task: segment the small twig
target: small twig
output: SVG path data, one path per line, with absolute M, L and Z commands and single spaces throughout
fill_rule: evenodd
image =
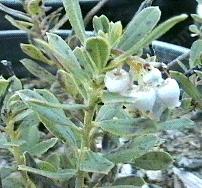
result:
M 90 10 L 86 16 L 85 15 L 84 22 L 85 26 L 87 26 L 89 22 L 90 22 L 92 18 L 104 5 L 108 0 L 100 0 L 102 1 L 98 1 L 100 2 Z
M 63 26 L 68 20 L 67 14 L 66 16 L 65 14 L 59 21 L 50 31 L 54 31 L 57 30 Z
M 169 69 L 175 65 L 179 63 L 178 62 L 183 60 L 187 58 L 188 56 L 189 58 L 190 52 L 186 52 L 188 53 L 185 53 L 179 56 L 175 59 L 169 63 L 167 65 L 168 70 Z

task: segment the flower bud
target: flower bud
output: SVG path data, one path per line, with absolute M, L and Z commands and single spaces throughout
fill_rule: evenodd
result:
M 115 69 L 111 71 L 106 73 L 104 81 L 106 87 L 109 92 L 111 92 L 122 93 L 126 91 L 130 88 L 131 84 L 131 79 L 129 73 L 123 69 Z
M 157 92 L 157 96 L 159 97 L 163 104 L 169 108 L 172 108 L 179 107 L 181 104 L 179 100 L 180 94 L 180 89 L 178 84 L 176 80 L 175 79 L 167 78 L 164 82 L 159 88 L 158 86 Z
M 155 103 L 156 97 L 156 93 L 154 89 L 149 87 L 141 88 L 138 85 L 135 89 L 134 87 L 133 90 L 131 90 L 130 94 L 128 94 L 129 97 L 133 97 L 134 99 L 134 104 L 131 105 L 131 108 L 134 108 L 145 112 L 152 111 L 153 107 Z
M 143 82 L 146 84 L 155 86 L 162 83 L 162 80 L 163 82 L 161 71 L 160 73 L 159 69 L 152 67 L 150 69 L 146 70 L 146 72 L 143 76 Z

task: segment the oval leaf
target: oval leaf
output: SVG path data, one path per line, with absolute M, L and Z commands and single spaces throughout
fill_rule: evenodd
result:
M 145 154 L 138 158 L 134 160 L 134 164 L 138 167 L 147 170 L 161 170 L 165 169 L 173 162 L 172 158 L 169 154 L 165 152 L 154 151 Z

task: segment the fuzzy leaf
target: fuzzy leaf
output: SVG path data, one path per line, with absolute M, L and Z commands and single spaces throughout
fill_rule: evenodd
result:
M 80 163 L 80 169 L 81 171 L 90 172 L 105 174 L 108 174 L 110 171 L 114 166 L 114 164 L 110 161 L 103 157 L 101 154 L 92 152 L 93 151 L 85 151 L 82 155 L 82 159 Z
M 51 65 L 54 63 L 50 61 L 52 60 L 50 60 L 42 53 L 40 49 L 39 49 L 35 46 L 31 44 L 21 44 L 21 46 L 20 44 L 21 48 L 25 54 L 26 54 L 32 58 L 36 60 L 38 60 L 44 63 Z
M 123 30 L 122 25 L 120 21 L 113 23 L 112 21 L 110 24 L 109 39 L 110 43 L 112 47 L 116 46 L 116 45 L 119 41 L 122 35 Z
M 137 158 L 151 150 L 157 143 L 158 139 L 156 136 L 150 135 L 145 135 L 143 136 L 139 136 L 133 139 L 132 142 L 124 144 L 124 145 L 119 147 L 119 148 L 113 150 L 105 155 L 106 158 L 115 163 L 128 163 L 132 162 L 135 158 Z
M 38 156 L 40 156 L 45 153 L 51 148 L 54 147 L 58 140 L 57 138 L 52 138 L 41 142 L 37 144 L 32 147 L 29 148 L 28 152 L 33 155 Z
M 5 145 L 7 145 L 7 143 L 8 143 L 6 134 L 0 132 L 0 148 L 2 149 L 6 149 L 9 147 Z
M 47 171 L 56 172 L 58 170 L 57 167 L 56 169 L 54 165 L 46 161 L 39 161 L 37 164 L 37 166 L 39 169 Z
M 158 22 L 160 18 L 161 14 L 161 13 L 158 7 L 150 7 L 143 9 L 140 13 L 134 16 L 134 17 L 128 25 L 117 47 L 125 51 L 130 49 L 132 47 L 139 41 L 143 38 L 150 32 L 152 31 L 152 30 Z
M 30 59 L 24 59 L 20 61 L 26 68 L 27 70 L 35 76 L 41 79 L 42 80 L 49 82 L 47 83 L 52 83 L 56 80 L 55 76 L 44 68 L 34 61 Z
M 12 15 L 13 16 L 24 20 L 29 21 L 31 22 L 32 20 L 28 15 L 27 17 L 26 13 L 13 9 L 5 6 L 1 3 L 0 4 L 0 10 L 7 13 L 8 14 Z
M 83 47 L 77 47 L 74 49 L 74 53 L 77 59 L 80 64 L 88 74 L 89 74 L 92 78 L 95 71 L 96 70 L 97 70 L 96 64 L 90 56 L 86 49 Z
M 24 185 L 23 178 L 18 174 L 14 174 L 14 173 L 10 175 L 2 180 L 2 187 L 5 188 L 14 188 L 12 187 L 19 188 L 25 188 L 25 183 Z
M 24 102 L 34 111 L 36 112 L 40 120 L 53 135 L 58 138 L 65 142 L 72 143 L 70 144 L 76 145 L 76 139 L 73 130 L 77 132 L 79 132 L 78 131 L 76 127 L 66 116 L 63 110 L 61 109 L 54 108 L 45 106 L 31 102 L 31 99 L 35 99 L 40 100 L 46 102 L 48 101 L 52 103 L 59 104 L 59 102 L 55 96 L 48 91 L 46 90 L 38 90 L 34 91 L 28 90 L 23 90 L 19 92 L 19 95 Z
M 178 119 L 170 120 L 163 122 L 162 122 L 158 124 L 156 125 L 158 125 L 158 129 L 161 130 L 183 130 L 187 128 L 193 128 L 194 124 L 195 123 L 191 120 L 187 118 L 182 118 Z
M 105 33 L 109 33 L 109 26 L 110 28 L 109 23 L 110 25 L 108 18 L 104 15 L 99 16 L 101 17 L 94 16 L 93 21 L 93 27 L 96 33 L 100 32 L 98 31 L 103 31 Z
M 171 156 L 167 153 L 165 152 L 153 151 L 148 153 L 147 153 L 138 158 L 134 160 L 134 164 L 138 167 L 147 170 L 162 170 L 167 168 L 173 161 Z
M 60 167 L 60 161 L 61 163 L 60 155 L 57 153 L 51 153 L 46 159 L 47 162 L 51 164 L 57 169 L 61 168 Z
M 0 77 L 0 100 L 1 102 L 1 97 L 3 97 L 9 85 L 9 80 L 3 79 L 5 78 Z
M 156 126 L 154 122 L 151 120 L 142 118 L 138 118 L 134 119 L 129 118 L 127 119 L 120 119 L 108 120 L 97 122 L 95 122 L 96 125 L 100 127 L 104 130 L 110 133 L 118 136 L 131 137 L 135 135 L 143 134 L 151 132 L 153 132 L 156 130 Z
M 23 124 L 25 125 L 20 126 L 18 130 L 21 139 L 26 141 L 26 143 L 21 147 L 23 151 L 28 151 L 39 142 L 40 138 L 40 133 L 37 126 L 36 126 L 32 124 L 25 124 L 27 125 Z
M 174 71 L 170 71 L 171 77 L 177 80 L 180 84 L 183 90 L 191 97 L 195 100 L 197 100 L 201 98 L 202 94 L 200 92 L 187 77 L 183 74 L 179 72 Z
M 116 104 L 107 104 L 102 106 L 97 114 L 95 122 L 96 121 L 100 122 L 98 121 L 110 120 L 114 118 L 115 117 L 119 119 L 128 118 L 128 115 L 127 114 L 121 106 Z
M 79 0 L 63 0 L 64 8 L 65 6 L 66 13 L 70 21 L 71 25 L 77 36 L 80 40 L 83 44 L 84 42 L 86 37 L 85 33 L 85 29 L 83 20 L 79 3 Z
M 115 185 L 122 185 L 124 188 L 126 184 L 127 185 L 140 186 L 140 187 L 144 185 L 145 183 L 146 185 L 146 183 L 143 178 L 136 176 L 132 175 L 132 176 L 123 177 L 116 179 L 114 183 L 112 184 Z
M 195 41 L 192 45 L 190 53 L 190 58 L 189 62 L 190 68 L 194 68 L 195 66 L 202 65 L 202 40 L 198 40 L 196 41 Z
M 100 37 L 90 37 L 86 42 L 86 49 L 90 55 L 92 59 L 96 65 L 98 69 L 99 70 L 101 71 L 106 65 L 108 61 L 110 54 L 110 47 L 107 41 L 104 39 Z
M 107 104 L 114 103 L 135 103 L 135 102 L 134 98 L 130 97 L 121 96 L 120 94 L 108 92 L 104 92 L 102 96 L 102 102 Z
M 48 42 L 50 46 L 53 50 L 53 54 L 54 54 L 61 64 L 65 71 L 70 72 L 72 73 L 74 77 L 83 81 L 86 80 L 86 76 L 82 70 L 73 52 L 66 42 L 59 36 L 55 34 L 49 33 L 48 34 L 47 32 Z
M 18 168 L 18 170 L 23 171 L 29 172 L 43 176 L 49 178 L 59 180 L 65 180 L 63 179 L 67 180 L 71 178 L 76 175 L 76 170 L 74 169 L 65 169 L 59 170 L 56 172 L 46 171 L 30 167 L 23 165 L 19 165 Z
M 120 56 L 115 60 L 118 61 L 123 61 L 129 56 L 134 54 L 138 54 L 139 51 L 148 45 L 153 41 L 159 38 L 160 37 L 169 30 L 175 25 L 180 22 L 185 20 L 187 17 L 187 15 L 185 14 L 181 14 L 183 15 L 176 16 L 172 18 L 169 19 L 158 26 L 149 33 L 143 38 L 132 46 L 126 53 Z
M 10 16 L 6 15 L 5 17 L 12 25 L 21 30 L 23 30 L 27 32 L 28 32 L 32 31 L 30 29 L 32 28 L 33 24 L 29 22 L 22 21 L 16 20 Z

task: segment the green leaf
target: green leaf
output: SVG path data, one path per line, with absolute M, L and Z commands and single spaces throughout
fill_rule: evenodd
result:
M 13 19 L 11 16 L 6 15 L 5 17 L 12 25 L 21 30 L 23 30 L 29 33 L 30 33 L 31 30 L 30 29 L 32 28 L 33 24 L 29 22 L 21 21 Z
M 29 150 L 28 151 L 29 153 L 36 156 L 40 156 L 45 153 L 51 148 L 54 147 L 58 140 L 57 138 L 53 138 L 46 140 L 39 143 L 38 143 L 32 147 L 30 146 Z
M 0 3 L 0 10 L 7 13 L 8 14 L 12 15 L 13 16 L 24 20 L 29 21 L 31 22 L 32 20 L 28 15 L 27 17 L 26 13 L 13 9 L 3 5 L 4 4 Z
M 171 77 L 177 80 L 180 84 L 183 90 L 191 97 L 195 100 L 196 100 L 200 99 L 202 95 L 201 94 L 200 92 L 187 77 L 183 74 L 179 72 L 174 71 L 170 71 L 170 73 Z
M 29 151 L 31 147 L 35 146 L 39 141 L 40 139 L 40 133 L 37 126 L 36 126 L 32 124 L 25 124 L 23 125 L 18 128 L 18 133 L 19 131 L 20 137 L 21 139 L 26 141 L 26 143 L 21 147 L 23 151 Z
M 122 25 L 120 21 L 114 23 L 112 22 L 110 23 L 109 38 L 108 36 L 111 45 L 112 47 L 116 46 L 116 45 L 119 41 L 122 35 L 123 30 Z
M 56 169 L 59 169 L 60 167 L 60 161 L 61 163 L 60 155 L 57 153 L 51 153 L 46 159 L 46 161 L 53 165 Z
M 5 78 L 0 77 L 0 100 L 2 96 L 3 97 L 9 85 L 9 80 L 3 79 Z
M 103 38 L 99 37 L 90 37 L 86 42 L 86 49 L 90 55 L 92 59 L 95 63 L 99 71 L 103 71 L 102 70 L 106 65 L 110 56 L 110 46 L 107 41 Z
M 119 62 L 124 61 L 127 57 L 131 55 L 136 54 L 142 49 L 148 45 L 153 41 L 159 38 L 160 37 L 169 30 L 175 25 L 180 22 L 185 20 L 187 17 L 187 15 L 185 14 L 181 14 L 183 15 L 176 16 L 172 18 L 169 19 L 158 26 L 149 33 L 146 36 L 136 43 L 124 54 L 115 59 L 114 61 L 118 61 Z
M 117 185 L 115 186 L 110 186 L 98 187 L 101 188 L 139 188 L 139 186 L 127 185 Z
M 60 104 L 56 97 L 48 91 L 46 90 L 38 90 L 34 91 L 28 90 L 23 90 L 19 92 L 18 93 L 21 98 L 32 110 L 36 112 L 40 120 L 53 135 L 65 142 L 72 143 L 70 144 L 76 145 L 76 140 L 75 135 L 73 131 L 77 132 L 78 134 L 76 135 L 80 135 L 79 130 L 66 116 L 63 110 L 61 109 L 54 108 L 45 106 L 31 102 L 31 99 L 35 99 L 40 100 L 46 102 L 50 101 L 49 102 L 57 104 Z
M 110 161 L 103 157 L 101 154 L 92 152 L 93 151 L 84 151 L 84 153 L 82 155 L 82 159 L 80 163 L 80 169 L 81 171 L 90 172 L 105 174 L 108 174 L 110 171 L 114 166 L 114 164 Z
M 85 29 L 83 20 L 79 3 L 79 0 L 63 0 L 64 8 L 65 6 L 66 13 L 70 21 L 72 27 L 78 37 L 83 44 L 84 42 L 86 37 L 85 33 Z
M 128 25 L 117 47 L 125 51 L 128 50 L 134 46 L 134 44 L 135 44 L 143 38 L 150 32 L 152 31 L 152 30 L 158 22 L 160 18 L 161 14 L 161 12 L 158 7 L 150 7 L 143 9 L 140 13 L 134 16 L 134 17 Z
M 30 59 L 24 59 L 20 61 L 26 68 L 29 72 L 30 72 L 35 76 L 41 79 L 42 80 L 47 81 L 49 83 L 53 83 L 56 79 L 54 75 L 41 66 L 36 62 Z
M 23 101 L 31 106 L 33 110 L 37 112 L 40 116 L 43 116 L 49 118 L 51 122 L 57 123 L 63 125 L 74 125 L 66 116 L 64 111 L 62 109 L 58 109 L 45 106 L 36 104 L 37 103 L 32 102 L 33 99 L 40 100 L 38 101 L 48 102 L 56 104 L 60 104 L 58 100 L 52 93 L 45 89 L 39 89 L 34 91 L 26 89 L 19 91 L 18 94 Z
M 143 186 L 145 183 L 146 185 L 146 183 L 143 178 L 136 176 L 133 175 L 133 176 L 122 177 L 115 180 L 116 181 L 112 184 L 115 185 L 121 185 L 125 187 L 124 185 L 128 185 L 139 186 Z
M 30 167 L 23 165 L 19 165 L 18 168 L 18 170 L 23 171 L 25 171 L 40 175 L 48 178 L 59 180 L 66 180 L 66 181 L 76 175 L 76 170 L 74 169 L 65 169 L 59 170 L 56 172 L 46 171 Z
M 25 186 L 23 179 L 20 175 L 21 174 L 16 174 L 14 173 L 10 175 L 2 180 L 2 187 L 5 188 L 14 188 L 12 187 L 19 188 L 25 188 L 26 184 Z
M 128 115 L 124 110 L 119 104 L 106 104 L 102 106 L 96 116 L 96 120 L 94 121 L 100 122 L 98 121 L 110 120 L 114 118 L 115 117 L 119 119 L 129 118 L 128 117 Z
M 165 169 L 173 162 L 172 158 L 168 153 L 164 152 L 157 151 L 154 151 L 147 153 L 138 158 L 134 160 L 134 164 L 138 167 L 147 170 L 161 170 Z
M 193 121 L 187 118 L 181 118 L 179 119 L 170 120 L 163 122 L 162 122 L 158 124 L 157 125 L 159 130 L 183 130 L 187 128 L 193 128 L 195 124 Z
M 27 174 L 30 180 L 34 183 L 36 187 L 48 187 L 53 186 L 54 188 L 55 184 L 54 181 L 51 180 L 46 177 L 38 175 L 38 174 L 27 172 Z M 40 164 L 38 165 L 35 161 L 33 157 L 27 152 L 25 152 L 24 155 L 25 161 L 27 166 L 32 167 L 30 168 L 38 169 L 39 166 L 43 166 Z M 47 167 L 47 162 L 46 164 L 46 168 L 49 169 L 44 171 L 48 171 L 50 170 L 52 171 L 54 167 L 51 168 L 49 164 L 49 167 Z M 41 161 L 40 162 L 41 164 Z
M 37 167 L 41 170 L 55 172 L 59 169 L 58 168 L 54 168 L 56 167 L 52 164 L 46 161 L 40 161 L 37 163 Z
M 1 149 L 5 149 L 9 148 L 6 146 L 8 142 L 7 139 L 7 135 L 4 133 L 0 132 L 0 147 Z
M 58 70 L 57 73 L 57 77 L 58 81 L 63 89 L 70 95 L 71 95 L 76 98 L 77 95 L 79 94 L 77 89 L 74 83 L 74 82 L 71 77 L 70 74 L 63 70 Z
M 139 136 L 135 138 L 129 143 L 124 144 L 124 145 L 117 148 L 113 150 L 106 154 L 105 155 L 106 158 L 115 163 L 131 163 L 134 159 L 139 157 L 144 154 L 153 149 L 153 148 L 157 143 L 158 139 L 156 136 L 150 135 L 146 135 L 142 136 Z
M 94 74 L 95 71 L 97 71 L 96 63 L 93 60 L 90 55 L 84 47 L 76 47 L 73 52 L 74 52 L 75 55 L 77 59 L 80 64 L 89 75 L 92 78 Z
M 81 69 L 77 60 L 73 52 L 66 42 L 59 36 L 55 34 L 51 33 L 47 33 L 48 41 L 48 43 L 53 50 L 55 50 L 56 54 L 55 55 L 59 58 L 57 59 L 62 60 L 62 65 L 66 71 L 71 70 L 74 68 Z M 74 67 L 71 67 L 72 66 Z
M 66 71 L 68 72 L 70 71 L 73 75 L 74 77 L 83 81 L 86 80 L 87 77 L 84 72 L 81 68 L 73 52 L 66 42 L 59 36 L 55 34 L 49 33 L 47 33 L 48 40 L 49 46 L 54 50 L 52 51 L 55 56 L 61 64 L 62 68 Z
M 190 57 L 189 62 L 190 68 L 193 68 L 199 65 L 202 65 L 202 40 L 198 40 L 196 41 L 192 44 L 192 45 L 190 53 Z
M 123 96 L 119 94 L 115 93 L 108 92 L 104 92 L 101 99 L 102 99 L 102 102 L 106 104 L 115 103 L 135 103 L 135 102 L 134 98 L 130 97 Z
M 54 63 L 49 59 L 42 53 L 40 49 L 39 49 L 35 46 L 32 44 L 20 44 L 22 51 L 26 54 L 32 58 L 36 60 L 38 60 L 44 63 L 51 65 Z
M 108 18 L 104 15 L 99 16 L 101 17 L 95 16 L 93 18 L 93 27 L 96 33 L 99 33 L 97 32 L 101 31 L 105 33 L 109 33 L 109 27 L 110 29 L 109 23 L 110 25 Z
M 135 135 L 146 134 L 144 133 L 154 132 L 156 129 L 156 125 L 153 121 L 149 119 L 139 118 L 134 119 L 130 118 L 126 119 L 119 119 L 107 120 L 98 122 L 94 122 L 97 126 L 102 128 L 103 130 L 115 135 L 120 136 L 127 137 L 131 137 Z

